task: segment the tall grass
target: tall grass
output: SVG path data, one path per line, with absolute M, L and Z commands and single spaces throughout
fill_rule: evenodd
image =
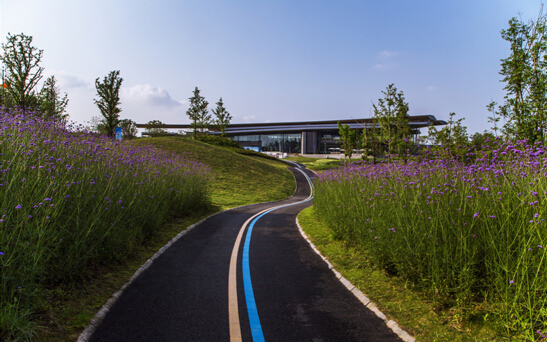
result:
M 530 341 L 541 340 L 547 325 L 547 271 L 545 250 L 547 246 L 547 181 L 545 147 L 539 143 L 531 147 L 525 140 L 506 144 L 496 140 L 482 151 L 461 148 L 457 151 L 425 151 L 422 156 L 406 164 L 400 162 L 373 164 L 361 161 L 321 174 L 316 180 L 315 212 L 332 228 L 333 237 L 365 247 L 372 263 L 421 287 L 441 306 L 454 308 L 456 320 L 465 325 L 471 307 L 478 302 L 487 304 L 490 319 L 494 319 L 504 335 Z
M 0 190 L 1 194 L 0 221 L 0 339 L 26 339 L 33 333 L 29 317 L 44 285 L 77 281 L 88 267 L 121 259 L 145 240 L 170 216 L 182 216 L 209 204 L 208 190 L 209 170 L 202 164 L 180 156 L 166 153 L 152 147 L 137 147 L 81 131 L 76 127 L 65 127 L 52 121 L 45 121 L 28 113 L 0 112 Z

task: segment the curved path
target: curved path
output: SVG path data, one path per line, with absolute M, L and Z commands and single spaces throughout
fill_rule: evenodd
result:
M 402 341 L 374 313 L 365 307 L 338 279 L 302 236 L 295 223 L 295 217 L 301 210 L 311 205 L 308 176 L 311 172 L 290 167 L 297 181 L 297 190 L 292 197 L 284 201 L 237 208 L 210 217 L 173 244 L 128 286 L 109 311 L 90 339 L 94 342 L 161 341 L 317 341 Z M 250 219 L 265 210 L 267 211 L 254 219 Z M 266 209 L 283 206 L 272 211 Z

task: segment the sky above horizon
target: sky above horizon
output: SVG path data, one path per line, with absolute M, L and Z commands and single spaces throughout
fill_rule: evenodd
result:
M 482 0 L 438 1 L 357 1 L 293 0 L 260 1 L 226 0 L 173 1 L 125 0 L 110 1 L 38 0 L 0 0 L 0 42 L 6 44 L 6 35 L 22 33 L 33 37 L 33 45 L 43 50 L 44 79 L 55 74 L 62 92 L 68 94 L 70 120 L 84 124 L 101 113 L 93 101 L 96 97 L 95 79 L 103 79 L 110 71 L 119 70 L 122 78 L 120 116 L 142 124 L 154 119 L 171 124 L 190 123 L 186 113 L 189 98 L 197 86 L 208 102 L 210 114 L 220 97 L 233 117 L 232 123 L 255 122 L 282 122 L 368 118 L 386 87 L 391 84 L 404 93 L 411 115 L 429 114 L 446 121 L 452 111 L 460 118 L 470 134 L 490 129 L 486 105 L 492 100 L 502 104 L 504 95 L 500 59 L 510 56 L 509 44 L 501 38 L 500 31 L 507 28 L 509 19 L 520 16 L 524 22 L 538 17 L 541 1 Z

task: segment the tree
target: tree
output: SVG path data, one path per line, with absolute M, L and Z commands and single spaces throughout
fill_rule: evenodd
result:
M 226 128 L 229 124 L 232 118 L 230 114 L 226 110 L 223 105 L 222 98 L 220 98 L 219 102 L 216 103 L 217 107 L 218 108 L 212 110 L 216 118 L 214 121 L 215 125 L 219 128 L 221 132 L 221 136 L 224 136 L 226 129 Z
M 453 118 L 456 114 L 453 112 L 449 114 L 450 118 L 447 125 L 438 131 L 432 124 L 429 128 L 429 139 L 435 144 L 450 148 L 451 149 L 455 146 L 460 146 L 458 145 L 466 146 L 468 143 L 467 126 L 462 126 L 461 122 L 465 119 L 461 118 L 456 121 L 455 122 Z
M 528 139 L 532 142 L 538 139 L 543 140 L 547 132 L 547 29 L 546 16 L 543 12 L 543 5 L 536 21 L 529 20 L 528 25 L 514 17 L 509 20 L 509 29 L 501 31 L 502 38 L 511 44 L 511 52 L 510 56 L 502 60 L 500 74 L 504 76 L 502 81 L 507 83 L 504 88 L 507 92 L 505 105 L 500 106 L 500 114 L 507 120 L 503 130 L 507 134 L 517 134 L 520 139 Z
M 208 113 L 207 107 L 208 103 L 204 97 L 200 96 L 200 90 L 196 86 L 194 92 L 194 97 L 189 98 L 190 102 L 190 106 L 186 113 L 189 117 L 192 122 L 191 125 L 194 130 L 194 139 L 197 133 L 196 133 L 198 128 L 201 128 L 201 133 L 203 130 L 209 123 L 211 117 Z
M 96 79 L 95 83 L 99 100 L 95 99 L 94 102 L 99 108 L 103 117 L 103 122 L 108 136 L 112 137 L 119 122 L 119 114 L 121 110 L 118 106 L 121 104 L 119 96 L 119 90 L 124 78 L 119 77 L 119 70 L 115 71 L 111 71 L 108 76 L 105 76 L 103 82 L 99 82 L 99 78 Z
M 338 122 L 339 133 L 341 137 L 342 143 L 344 150 L 344 156 L 351 162 L 352 151 L 356 148 L 357 142 L 357 135 L 356 130 L 352 130 L 347 124 L 342 124 Z
M 56 85 L 56 80 L 53 75 L 47 78 L 39 94 L 40 107 L 42 115 L 47 118 L 54 118 L 64 122 L 66 122 L 68 116 L 65 112 L 66 107 L 68 103 L 67 95 L 66 92 L 62 100 L 60 97 L 60 93 L 59 89 Z
M 373 104 L 375 121 L 378 123 L 380 131 L 378 132 L 379 140 L 387 145 L 389 154 L 392 154 L 397 149 L 398 153 L 405 155 L 405 161 L 408 148 L 408 144 L 410 133 L 410 129 L 408 117 L 409 106 L 405 99 L 402 91 L 397 94 L 397 88 L 391 83 L 382 93 L 385 95 L 383 99 L 378 99 L 378 105 Z
M 378 134 L 377 123 L 374 118 L 370 125 L 364 124 L 363 130 L 361 136 L 361 145 L 364 151 L 363 155 L 363 159 L 367 160 L 370 155 L 373 159 L 373 163 L 376 163 L 376 157 L 380 154 L 381 145 L 378 139 Z
M 165 124 L 158 120 L 152 120 L 148 122 L 147 121 L 145 131 L 150 135 L 161 135 L 166 133 L 168 132 L 160 127 Z
M 488 111 L 492 113 L 492 117 L 488 117 L 488 121 L 493 123 L 495 126 L 490 128 L 493 129 L 494 132 L 496 137 L 498 136 L 498 132 L 497 134 L 498 129 L 497 124 L 499 121 L 500 120 L 499 113 L 495 108 L 497 104 L 496 102 L 492 100 L 490 104 L 487 105 L 487 107 Z M 498 117 L 495 116 L 498 115 Z
M 133 120 L 129 119 L 124 119 L 119 121 L 119 127 L 121 127 L 123 136 L 126 139 L 132 139 L 136 137 L 138 132 L 137 125 Z
M 38 99 L 34 90 L 35 87 L 42 77 L 43 68 L 39 65 L 44 51 L 32 46 L 32 37 L 24 35 L 23 33 L 16 35 L 7 34 L 7 44 L 2 44 L 2 48 L 3 52 L 0 58 L 6 69 L 6 73 L 4 82 L 6 86 L 6 94 L 14 104 L 20 107 L 23 111 L 34 108 L 38 106 Z

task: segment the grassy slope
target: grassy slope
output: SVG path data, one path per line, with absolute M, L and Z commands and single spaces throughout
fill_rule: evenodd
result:
M 395 320 L 408 332 L 415 337 L 417 341 L 480 342 L 493 341 L 497 340 L 488 323 L 481 319 L 476 320 L 470 325 L 462 327 L 455 322 L 453 313 L 434 310 L 434 304 L 421 296 L 419 292 L 411 288 L 410 284 L 405 283 L 394 277 L 390 277 L 384 272 L 372 269 L 368 262 L 365 251 L 346 246 L 341 242 L 333 239 L 328 228 L 315 218 L 312 206 L 299 214 L 298 219 L 301 226 L 310 239 L 322 253 L 344 277 L 349 280 L 379 306 L 382 311 L 391 318 Z M 478 317 L 484 317 L 481 307 L 476 307 L 474 311 Z
M 297 157 L 288 157 L 285 159 L 292 161 L 300 163 L 304 165 L 308 168 L 315 171 L 320 171 L 329 169 L 336 168 L 341 165 L 341 161 L 337 159 L 329 159 L 315 158 L 303 157 L 299 156 Z
M 127 257 L 126 264 L 106 266 L 102 269 L 90 270 L 85 284 L 73 287 L 59 286 L 51 290 L 48 297 L 44 299 L 38 324 L 44 327 L 39 330 L 39 334 L 32 341 L 75 341 L 91 319 L 113 293 L 117 291 L 145 261 L 177 234 L 185 228 L 219 210 L 259 202 L 281 200 L 293 194 L 295 186 L 294 178 L 283 162 L 257 157 L 237 154 L 229 150 L 187 139 L 175 137 L 136 139 L 132 144 L 151 144 L 162 149 L 179 153 L 187 153 L 192 157 L 210 166 L 215 176 L 211 189 L 212 200 L 215 207 L 210 211 L 197 214 L 193 217 L 188 217 L 166 225 L 150 242 L 136 253 Z
M 176 137 L 163 137 L 161 138 L 139 139 L 135 144 L 147 144 L 151 143 L 155 146 L 164 150 L 180 153 L 186 152 L 192 157 L 210 166 L 215 176 L 212 186 L 212 198 L 213 204 L 219 206 L 223 209 L 254 203 L 275 200 L 280 200 L 289 196 L 293 193 L 295 184 L 292 174 L 286 170 L 287 164 L 274 160 L 238 154 L 229 150 L 189 139 Z

